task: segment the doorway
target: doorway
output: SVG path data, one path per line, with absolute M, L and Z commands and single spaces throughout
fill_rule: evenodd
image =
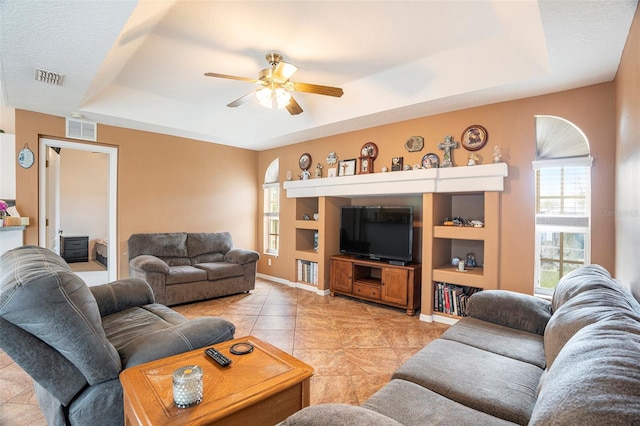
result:
M 87 272 L 77 272 L 86 280 L 88 285 L 100 284 L 117 280 L 118 261 L 117 254 L 117 223 L 116 219 L 117 205 L 117 148 L 83 143 L 41 138 L 39 146 L 39 245 L 59 252 L 60 230 L 60 214 L 64 215 L 64 210 L 60 211 L 60 168 L 64 169 L 64 162 L 60 162 L 56 154 L 62 150 L 71 151 L 77 154 L 84 152 L 89 153 L 101 154 L 107 158 L 105 169 L 99 172 L 108 174 L 106 180 L 96 182 L 102 190 L 106 184 L 106 202 L 105 211 L 102 220 L 106 221 L 106 235 L 102 235 L 100 239 L 102 260 L 106 263 L 106 277 Z M 86 173 L 81 176 L 82 181 L 91 182 L 91 173 Z M 94 248 L 88 257 L 93 257 Z M 91 247 L 98 242 L 92 241 Z M 46 166 L 49 159 L 49 167 Z

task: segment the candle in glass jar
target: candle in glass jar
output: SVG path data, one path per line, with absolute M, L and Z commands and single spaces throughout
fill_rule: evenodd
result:
M 185 408 L 200 403 L 203 398 L 203 392 L 202 369 L 198 366 L 184 366 L 173 372 L 173 395 L 175 405 L 180 408 Z

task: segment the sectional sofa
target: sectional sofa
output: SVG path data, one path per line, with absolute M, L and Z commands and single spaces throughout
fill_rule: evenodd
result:
M 551 302 L 523 294 L 497 290 L 475 293 L 468 302 L 468 316 L 462 319 L 411 358 L 396 371 L 389 382 L 362 405 L 328 404 L 311 406 L 295 414 L 283 422 L 284 426 L 297 425 L 499 425 L 516 424 L 547 425 L 565 425 L 640 424 L 640 305 L 627 289 L 600 266 L 593 265 L 583 267 L 567 275 L 559 282 Z

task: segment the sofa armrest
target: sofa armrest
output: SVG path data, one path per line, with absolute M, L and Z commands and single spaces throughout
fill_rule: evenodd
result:
M 154 296 L 150 286 L 146 281 L 140 278 L 128 278 L 97 286 L 89 287 L 97 303 L 101 317 L 125 310 L 130 308 L 154 303 Z
M 235 326 L 227 320 L 219 317 L 199 317 L 167 329 L 163 329 L 143 335 L 131 341 L 125 346 L 119 349 L 123 364 L 123 369 L 162 358 L 209 346 L 233 339 L 235 332 Z
M 485 290 L 472 294 L 467 303 L 467 314 L 471 317 L 504 326 L 537 334 L 543 335 L 546 326 L 552 314 L 551 303 L 543 299 L 529 295 L 505 290 Z
M 149 255 L 141 255 L 134 258 L 130 261 L 130 267 L 134 269 L 149 272 L 155 272 L 159 273 L 168 274 L 170 270 L 169 266 L 162 260 L 155 256 Z
M 260 257 L 259 253 L 255 251 L 247 249 L 235 248 L 225 253 L 224 258 L 225 261 L 231 263 L 239 264 L 241 265 L 257 261 Z
M 367 426 L 371 425 L 382 426 L 400 426 L 400 423 L 384 415 L 362 407 L 345 404 L 335 403 L 321 404 L 307 407 L 294 414 L 278 425 L 281 426 L 339 426 L 346 425 L 359 426 Z

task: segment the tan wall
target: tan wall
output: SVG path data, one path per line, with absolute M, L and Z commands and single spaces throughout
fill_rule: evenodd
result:
M 630 286 L 636 298 L 640 299 L 640 270 L 637 257 L 640 246 L 640 86 L 640 8 L 637 8 L 615 81 L 616 95 L 616 207 L 615 211 L 616 229 L 616 269 L 617 277 Z
M 390 166 L 392 156 L 403 156 L 405 165 L 419 163 L 425 153 L 436 152 L 442 160 L 442 152 L 436 147 L 448 134 L 458 141 L 465 128 L 473 124 L 483 125 L 489 132 L 488 144 L 478 152 L 482 163 L 490 162 L 494 145 L 502 145 L 505 160 L 509 165 L 509 176 L 506 180 L 501 205 L 501 223 L 500 280 L 502 288 L 532 294 L 534 255 L 534 175 L 531 164 L 535 157 L 535 136 L 533 116 L 537 114 L 557 115 L 571 121 L 584 131 L 590 142 L 594 159 L 592 201 L 593 230 L 592 239 L 592 262 L 601 264 L 614 271 L 614 219 L 609 213 L 614 207 L 614 156 L 613 142 L 615 137 L 614 102 L 614 84 L 608 83 L 559 93 L 490 105 L 417 119 L 314 140 L 300 144 L 259 152 L 259 176 L 263 177 L 267 166 L 275 158 L 280 157 L 280 177 L 283 182 L 288 169 L 299 174 L 298 159 L 303 152 L 309 152 L 313 159 L 313 169 L 318 161 L 325 166 L 323 170 L 325 177 L 327 168 L 325 158 L 330 151 L 335 151 L 340 159 L 356 158 L 362 145 L 369 141 L 376 142 L 380 154 L 374 165 L 377 173 L 383 165 Z M 294 245 L 293 223 L 294 204 L 283 192 L 281 216 L 281 255 L 268 266 L 264 255 L 258 266 L 259 272 L 293 281 Z M 425 146 L 421 152 L 409 153 L 404 149 L 405 141 L 414 134 L 425 137 Z M 466 165 L 468 151 L 456 149 L 453 155 L 455 166 Z M 259 247 L 263 243 L 260 224 Z
M 118 147 L 118 241 L 119 277 L 128 277 L 127 240 L 132 233 L 189 231 L 194 232 L 231 231 L 236 246 L 254 249 L 256 245 L 257 189 L 257 152 L 165 135 L 108 126 L 98 125 L 99 143 Z M 16 110 L 16 147 L 22 148 L 26 142 L 37 156 L 39 135 L 62 139 L 66 131 L 64 118 L 20 110 Z M 17 204 L 22 215 L 31 217 L 32 223 L 25 232 L 25 243 L 38 245 L 38 169 L 35 165 L 29 169 L 17 168 Z

